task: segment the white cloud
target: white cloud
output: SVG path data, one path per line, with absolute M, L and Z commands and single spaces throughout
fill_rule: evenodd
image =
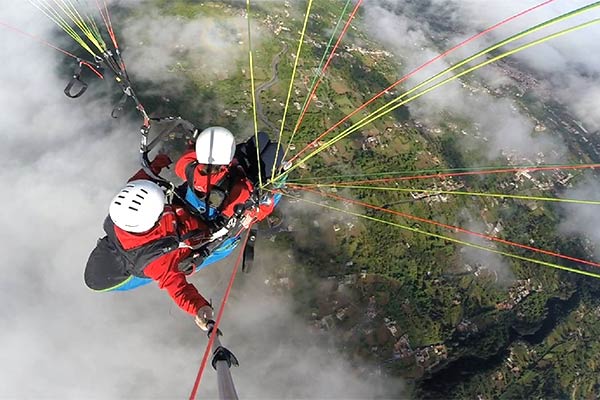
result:
M 230 74 L 237 71 L 247 52 L 247 22 L 241 15 L 222 18 L 218 20 L 206 17 L 199 17 L 192 19 L 180 17 L 159 15 L 155 10 L 128 20 L 122 33 L 128 40 L 127 54 L 128 60 L 128 69 L 138 78 L 161 84 L 165 83 L 182 85 L 181 72 L 206 80 L 226 78 Z M 259 46 L 260 38 L 257 32 L 253 32 L 253 43 Z M 185 58 L 186 62 L 180 63 Z
M 0 183 L 4 190 L 0 202 L 2 278 L 0 282 L 0 342 L 2 346 L 0 365 L 3 375 L 0 398 L 182 398 L 189 394 L 206 340 L 189 317 L 174 306 L 167 295 L 152 285 L 132 292 L 97 294 L 86 289 L 83 283 L 83 270 L 89 253 L 99 237 L 108 202 L 114 193 L 138 167 L 138 121 L 112 120 L 109 115 L 113 104 L 98 88 L 103 86 L 115 94 L 118 90 L 112 82 L 90 81 L 90 91 L 79 100 L 68 99 L 61 93 L 69 77 L 60 54 L 9 31 L 0 30 L 0 47 L 5 55 L 0 66 L 0 119 L 2 146 L 0 150 Z M 258 270 L 255 280 L 256 289 L 248 289 L 248 283 L 237 285 L 224 322 L 224 343 L 237 353 L 243 366 L 233 372 L 241 397 L 276 398 L 371 397 L 398 394 L 397 386 L 355 373 L 355 363 L 346 361 L 326 343 L 308 334 L 302 320 L 292 315 L 288 297 L 272 297 L 261 282 Z M 4 1 L 0 5 L 0 15 L 7 22 L 54 40 L 52 25 L 21 3 Z M 222 265 L 192 278 L 202 293 L 219 301 L 229 269 Z M 200 393 L 204 399 L 216 397 L 216 376 L 207 370 Z M 164 31 L 173 33 L 177 29 L 169 25 Z M 170 24 L 176 21 L 168 18 L 161 21 Z
M 589 240 L 594 253 L 595 257 L 600 258 L 600 248 L 596 245 L 600 240 L 600 232 L 597 227 L 600 226 L 600 215 L 597 209 L 598 205 L 589 205 L 569 203 L 561 203 L 561 208 L 565 215 L 559 227 L 559 231 L 566 235 L 582 235 Z M 564 198 L 586 200 L 600 200 L 600 186 L 592 176 L 588 175 L 586 178 L 577 183 L 574 187 L 567 190 L 560 196 Z

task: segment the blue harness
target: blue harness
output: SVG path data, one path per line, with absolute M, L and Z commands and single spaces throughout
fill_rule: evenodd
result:
M 209 206 L 208 209 L 208 213 L 206 213 L 206 209 L 207 205 L 205 201 L 199 198 L 192 189 L 188 186 L 186 191 L 185 198 L 186 202 L 204 216 L 208 220 L 213 220 L 219 215 L 219 211 L 215 207 Z

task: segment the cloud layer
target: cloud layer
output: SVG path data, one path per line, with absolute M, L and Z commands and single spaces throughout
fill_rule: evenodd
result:
M 117 89 L 111 82 L 90 81 L 92 89 L 79 100 L 68 99 L 61 93 L 70 73 L 59 53 L 5 30 L 0 30 L 0 47 L 6 56 L 0 66 L 0 93 L 1 117 L 0 182 L 5 189 L 0 203 L 3 246 L 1 252 L 3 278 L 0 283 L 0 330 L 2 382 L 0 393 L 1 398 L 182 398 L 188 396 L 206 341 L 188 316 L 176 308 L 165 294 L 152 285 L 133 292 L 96 294 L 84 288 L 82 276 L 86 259 L 100 234 L 109 199 L 137 168 L 138 120 L 112 120 L 109 115 L 113 105 L 105 92 L 116 93 Z M 366 365 L 347 362 L 330 343 L 330 337 L 310 333 L 301 316 L 294 315 L 290 296 L 273 294 L 264 282 L 270 256 L 265 254 L 259 264 L 264 270 L 238 283 L 223 325 L 225 344 L 235 351 L 242 364 L 234 373 L 240 395 L 247 398 L 344 398 L 389 397 L 398 393 L 398 386 L 365 372 Z M 0 16 L 8 23 L 57 42 L 54 28 L 26 4 L 6 1 L 0 2 Z M 191 278 L 201 292 L 219 302 L 231 265 L 231 261 Z M 185 40 L 207 27 L 207 21 L 193 21 L 182 27 L 176 19 L 163 17 L 164 31 L 191 48 L 200 44 Z M 200 394 L 204 398 L 216 398 L 216 376 L 210 369 L 205 376 Z M 160 80 L 165 63 L 158 63 L 146 78 Z M 154 52 L 170 52 L 166 40 L 156 42 Z M 141 56 L 131 64 L 149 62 Z M 125 32 L 136 36 L 136 26 Z M 216 66 L 226 62 L 213 58 Z
M 540 3 L 536 1 L 515 2 L 495 1 L 486 2 L 485 8 L 477 1 L 438 0 L 427 2 L 397 2 L 380 0 L 365 4 L 366 28 L 372 36 L 394 51 L 401 61 L 402 67 L 399 77 L 470 36 L 520 11 Z M 487 143 L 479 141 L 475 145 L 487 149 L 487 157 L 493 159 L 500 156 L 502 150 L 509 151 L 517 150 L 521 155 L 529 157 L 541 152 L 555 156 L 546 162 L 562 162 L 564 143 L 554 135 L 532 135 L 533 121 L 515 106 L 513 101 L 505 98 L 500 99 L 482 90 L 473 91 L 454 81 L 424 96 L 409 106 L 412 114 L 433 124 L 443 122 L 448 114 L 474 122 Z M 516 58 L 545 78 L 555 97 L 561 101 L 592 130 L 598 129 L 597 105 L 600 62 L 592 49 L 598 49 L 600 28 L 595 26 L 516 54 Z M 563 13 L 585 5 L 585 1 L 564 2 L 559 0 L 518 19 L 437 62 L 414 76 L 405 87 L 409 88 L 467 56 L 506 37 Z M 509 81 L 492 65 L 477 73 L 491 90 Z M 599 16 L 600 12 L 594 11 L 558 25 L 542 33 L 546 34 Z M 542 36 L 538 33 L 526 41 Z

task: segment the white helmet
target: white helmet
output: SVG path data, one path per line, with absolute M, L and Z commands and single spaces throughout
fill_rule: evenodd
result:
M 145 232 L 151 229 L 158 220 L 164 209 L 165 195 L 163 191 L 156 183 L 146 180 L 135 180 L 128 183 L 112 200 L 109 209 L 109 215 L 114 224 L 118 227 L 128 232 L 137 233 Z
M 198 162 L 202 164 L 223 165 L 228 165 L 233 159 L 236 147 L 235 139 L 232 133 L 227 128 L 215 126 L 207 128 L 200 133 L 196 141 L 196 153 Z

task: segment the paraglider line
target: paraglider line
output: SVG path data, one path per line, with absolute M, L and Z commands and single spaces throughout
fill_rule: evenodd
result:
M 410 72 L 376 95 L 328 129 L 322 134 L 299 151 L 290 161 L 291 162 L 295 161 L 298 157 L 329 133 L 338 127 L 343 123 L 377 99 L 401 83 L 405 81 L 425 68 L 433 63 L 484 35 L 520 17 L 526 14 L 553 2 L 554 0 L 548 0 L 546 1 L 503 20 L 492 26 L 463 41 L 441 54 L 431 59 Z
M 272 191 L 281 194 L 287 197 L 302 201 L 311 204 L 369 220 L 382 223 L 409 231 L 422 234 L 455 243 L 474 248 L 529 262 L 544 266 L 567 271 L 596 278 L 600 278 L 600 274 L 595 273 L 568 267 L 552 263 L 534 259 L 506 252 L 483 246 L 453 238 L 429 232 L 416 228 L 369 216 L 338 208 L 330 205 L 312 201 L 301 197 L 293 196 L 287 193 L 278 191 Z
M 116 50 L 120 49 L 119 48 L 117 40 L 114 31 L 109 11 L 108 10 L 108 6 L 106 0 L 104 0 L 104 9 L 106 14 L 106 18 L 108 22 L 107 26 L 109 34 L 110 35 Z
M 99 57 L 97 55 L 63 17 L 55 10 L 50 6 L 46 4 L 38 3 L 34 2 L 34 0 L 28 0 L 30 4 L 31 4 L 35 7 L 43 14 L 58 26 L 65 32 L 77 43 L 85 50 L 95 57 Z
M 230 294 L 238 271 L 243 259 L 244 251 L 246 245 L 250 237 L 250 229 L 253 225 L 251 224 L 247 229 L 247 233 L 243 241 L 235 264 L 232 271 L 229 282 L 223 297 L 212 332 L 210 336 L 194 383 L 189 399 L 194 400 L 202 378 L 203 373 L 206 367 L 208 359 L 210 355 L 213 344 L 218 334 L 218 330 L 228 298 Z
M 101 51 L 105 50 L 106 46 L 101 37 L 99 37 L 94 33 L 93 28 L 90 28 L 85 22 L 85 21 L 73 4 L 71 0 L 68 0 L 68 4 L 63 1 L 64 8 L 59 5 L 61 9 L 79 28 L 92 43 Z M 55 4 L 57 1 L 55 0 Z
M 352 189 L 375 190 L 384 191 L 409 193 L 413 192 L 418 193 L 427 193 L 433 195 L 443 194 L 469 196 L 484 197 L 499 198 L 504 199 L 504 198 L 524 200 L 572 203 L 590 205 L 600 205 L 600 201 L 563 198 L 532 196 L 497 193 L 481 192 L 455 191 L 449 191 L 434 189 L 423 189 L 405 188 L 391 187 L 369 186 L 352 186 L 348 185 L 340 186 L 336 184 L 320 184 L 316 185 L 310 185 L 312 187 L 326 187 Z M 294 184 L 297 186 L 301 186 L 305 187 L 309 186 L 305 184 Z
M 301 124 L 309 106 L 319 86 L 323 79 L 324 74 L 333 58 L 338 47 L 346 32 L 355 16 L 356 13 L 364 0 L 359 0 L 355 6 L 348 19 L 325 64 L 323 68 L 320 72 L 318 80 L 312 89 L 308 96 L 299 118 L 294 128 L 291 138 L 289 139 L 288 148 L 292 143 L 293 139 Z M 284 154 L 284 160 L 287 153 L 287 148 Z
M 310 153 L 294 165 L 280 175 L 288 174 L 299 166 L 326 149 L 375 120 L 408 103 L 444 85 L 483 67 L 514 54 L 550 40 L 581 29 L 591 26 L 600 22 L 600 18 L 598 18 L 546 36 L 525 44 L 478 64 L 463 71 L 419 92 L 411 97 L 396 104 L 399 100 L 427 83 L 431 80 L 436 78 L 437 75 L 425 82 L 413 88 L 398 98 L 393 100 L 373 113 L 364 118 L 358 123 L 342 132 L 314 151 Z M 578 13 L 585 12 L 580 9 L 563 16 L 556 18 L 541 25 L 548 25 L 574 16 Z M 600 1 L 589 6 L 583 7 L 588 11 L 593 8 L 600 7 Z M 449 69 L 456 69 L 456 65 Z M 459 64 L 466 63 L 468 59 Z M 448 72 L 444 70 L 441 74 Z M 530 29 L 528 33 L 533 33 Z
M 63 1 L 54 0 L 54 2 L 60 9 L 80 30 L 97 49 L 101 52 L 105 51 L 105 44 L 103 47 L 102 39 L 98 40 L 93 34 L 90 29 L 82 19 L 78 12 L 72 5 L 69 0 L 69 4 Z M 57 10 L 53 12 L 60 16 Z
M 455 168 L 437 169 L 415 170 L 407 170 L 390 172 L 372 173 L 367 173 L 338 175 L 320 176 L 301 177 L 295 180 L 289 180 L 286 182 L 301 184 L 310 185 L 307 181 L 330 179 L 348 178 L 357 177 L 366 177 L 385 176 L 405 174 L 424 173 L 434 173 L 456 171 L 465 171 L 482 170 L 497 169 L 502 166 L 481 166 L 479 167 L 469 167 Z M 515 168 L 529 169 L 539 166 L 539 164 L 535 165 L 519 165 L 513 167 Z M 543 164 L 546 166 L 552 166 L 561 167 L 566 165 L 564 164 Z M 347 168 L 348 164 L 341 164 L 343 166 Z M 580 165 L 578 164 L 567 164 L 570 165 Z M 330 182 L 332 183 L 339 184 L 336 182 Z M 317 184 L 311 184 L 315 186 Z
M 570 170 L 593 169 L 600 168 L 600 164 L 597 163 L 593 164 L 586 164 L 570 165 L 554 166 L 507 168 L 491 170 L 458 172 L 454 173 L 434 174 L 430 174 L 411 176 L 385 178 L 381 178 L 372 180 L 364 180 L 339 182 L 335 184 L 339 186 L 362 184 L 365 183 L 374 183 L 426 179 L 442 179 L 450 177 L 495 174 L 506 173 L 533 172 L 559 170 Z
M 334 29 L 330 38 L 323 53 L 322 57 L 316 70 L 320 72 L 313 77 L 313 79 L 311 83 L 309 92 L 311 92 L 315 85 L 317 81 L 321 76 L 323 72 L 321 68 L 328 54 L 330 48 L 336 35 L 345 14 L 352 0 L 347 0 L 338 20 L 335 25 Z M 292 144 L 292 140 L 294 135 L 293 133 L 289 141 L 283 158 L 284 160 L 288 153 Z M 304 102 L 302 109 L 304 109 L 309 101 L 309 97 L 307 97 Z
M 262 178 L 261 165 L 260 150 L 258 144 L 258 127 L 257 114 L 256 103 L 255 82 L 253 62 L 253 56 L 251 34 L 251 23 L 250 4 L 250 0 L 247 0 L 247 16 L 248 38 L 249 65 L 250 73 L 251 90 L 252 102 L 253 115 L 254 129 L 254 133 L 256 146 L 256 153 L 258 169 L 258 173 L 259 187 L 263 186 Z
M 335 199 L 340 201 L 347 202 L 390 214 L 433 225 L 446 229 L 467 234 L 488 240 L 520 248 L 539 253 L 571 261 L 596 267 L 600 267 L 600 263 L 585 260 L 525 245 L 499 238 L 468 230 L 463 228 L 438 222 L 428 219 L 419 217 L 398 211 L 376 206 L 357 200 L 352 199 L 299 186 L 293 185 L 287 185 L 292 189 L 297 189 L 317 194 Z
M 281 146 L 281 141 L 286 119 L 288 109 L 293 87 L 295 75 L 297 69 L 297 65 L 299 60 L 303 42 L 313 0 L 308 0 L 307 8 L 301 33 L 296 54 L 288 91 L 283 115 L 275 154 L 279 154 L 279 150 Z M 277 157 L 276 157 L 273 165 L 271 177 L 271 181 L 274 181 L 276 168 L 275 168 L 277 161 Z

